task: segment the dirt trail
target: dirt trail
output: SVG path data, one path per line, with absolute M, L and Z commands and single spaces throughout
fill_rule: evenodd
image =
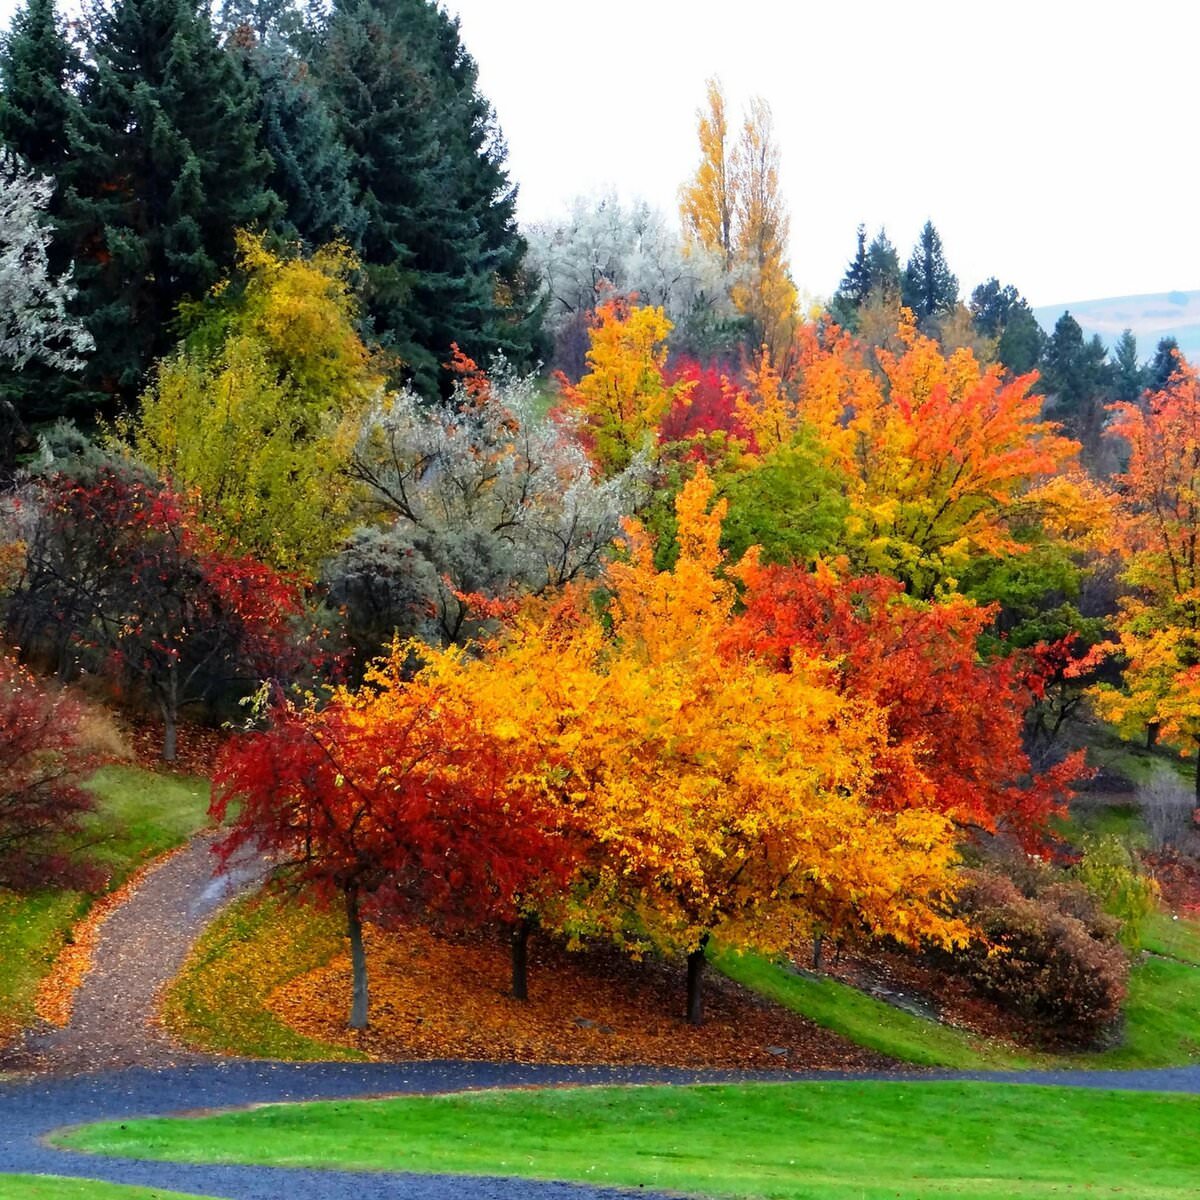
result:
M 215 860 L 211 850 L 216 834 L 197 836 L 186 848 L 149 875 L 127 902 L 115 909 L 102 926 L 92 965 L 77 992 L 70 1024 L 63 1028 L 44 1025 L 29 1031 L 11 1048 L 0 1054 L 0 1068 L 32 1069 L 69 1073 L 144 1065 L 161 1067 L 205 1061 L 205 1056 L 182 1050 L 156 1024 L 157 997 L 166 983 L 178 972 L 193 942 L 226 901 L 252 884 L 264 874 L 261 862 L 251 860 L 214 879 Z

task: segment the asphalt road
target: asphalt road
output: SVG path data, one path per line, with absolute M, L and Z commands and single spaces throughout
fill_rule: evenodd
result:
M 678 1083 L 765 1079 L 864 1079 L 862 1075 L 696 1072 L 659 1068 L 608 1068 L 448 1062 L 401 1064 L 292 1064 L 230 1060 L 219 1064 L 158 1069 L 140 1068 L 70 1076 L 30 1075 L 0 1080 L 0 1171 L 75 1176 L 238 1200 L 398 1200 L 589 1200 L 629 1193 L 571 1185 L 520 1180 L 159 1163 L 96 1157 L 58 1150 L 43 1144 L 44 1135 L 64 1125 L 265 1103 L 401 1093 L 426 1094 L 476 1088 L 654 1082 Z M 924 1073 L 870 1077 L 907 1080 L 959 1079 L 1200 1094 L 1200 1066 L 1146 1071 Z

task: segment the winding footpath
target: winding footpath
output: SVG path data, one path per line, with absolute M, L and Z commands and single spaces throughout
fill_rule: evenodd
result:
M 90 1156 L 52 1148 L 44 1139 L 57 1128 L 94 1121 L 192 1113 L 264 1103 L 404 1094 L 429 1094 L 498 1087 L 823 1079 L 959 1079 L 1200 1094 L 1200 1067 L 1122 1072 L 930 1072 L 864 1076 L 829 1073 L 695 1072 L 664 1068 L 583 1067 L 449 1061 L 410 1063 L 283 1063 L 222 1059 L 186 1052 L 171 1042 L 154 1021 L 158 992 L 181 966 L 190 945 L 223 903 L 261 877 L 262 865 L 247 861 L 219 880 L 212 877 L 211 836 L 201 836 L 151 875 L 103 927 L 94 965 L 77 996 L 72 1018 L 66 1029 L 35 1032 L 0 1059 L 0 1092 L 0 1172 L 59 1175 L 137 1185 L 232 1200 L 564 1200 L 599 1200 L 629 1193 L 568 1184 L 509 1179 L 163 1163 Z

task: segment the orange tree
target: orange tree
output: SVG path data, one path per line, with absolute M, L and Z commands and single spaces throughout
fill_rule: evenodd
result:
M 578 588 L 548 606 L 525 611 L 472 669 L 481 694 L 539 749 L 546 786 L 587 841 L 573 890 L 542 916 L 568 930 L 607 933 L 636 951 L 651 946 L 688 955 L 688 1019 L 701 1021 L 701 974 L 706 943 L 715 935 L 732 947 L 784 948 L 835 910 L 873 930 L 910 942 L 926 936 L 949 943 L 962 934 L 942 909 L 954 889 L 955 835 L 951 821 L 928 805 L 886 810 L 870 802 L 876 763 L 885 738 L 883 715 L 870 698 L 838 694 L 815 659 L 782 673 L 753 654 L 721 650 L 737 597 L 719 549 L 723 503 L 708 511 L 714 486 L 703 467 L 677 496 L 678 558 L 669 572 L 655 569 L 651 539 L 637 522 L 627 523 L 628 559 L 608 566 L 604 607 Z
M 1117 642 L 1107 647 L 1120 653 L 1126 664 L 1121 687 L 1103 683 L 1092 690 L 1098 712 L 1129 732 L 1148 730 L 1184 750 L 1200 751 L 1200 414 L 1200 385 L 1195 370 L 1183 362 L 1165 389 L 1150 397 L 1146 407 L 1124 402 L 1112 406 L 1115 416 L 1109 431 L 1129 444 L 1129 466 L 1117 479 L 1120 501 L 1112 529 L 1114 540 L 1128 558 L 1122 579 L 1131 591 L 1121 600 L 1116 624 Z M 1200 803 L 1200 775 L 1197 771 L 1197 798 Z
M 793 377 L 784 381 L 766 362 L 758 364 L 737 412 L 761 450 L 785 445 L 807 429 L 824 450 L 829 466 L 844 478 L 849 509 L 841 542 L 859 570 L 881 572 L 905 582 L 911 595 L 924 598 L 953 591 L 968 564 L 982 556 L 1022 554 L 1027 546 L 1015 535 L 1018 527 L 1039 521 L 1076 535 L 1102 508 L 1102 500 L 1077 477 L 1063 478 L 1079 447 L 1040 417 L 1041 397 L 1031 394 L 1032 375 L 1006 380 L 996 368 L 982 369 L 968 349 L 947 355 L 906 318 L 899 330 L 900 351 L 872 350 L 840 330 L 804 327 L 797 336 Z

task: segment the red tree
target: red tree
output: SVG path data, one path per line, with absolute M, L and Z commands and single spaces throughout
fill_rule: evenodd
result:
M 753 437 L 738 416 L 737 409 L 739 392 L 736 386 L 712 364 L 706 366 L 689 357 L 680 357 L 671 363 L 663 376 L 669 387 L 681 383 L 691 384 L 691 389 L 675 400 L 659 426 L 659 440 L 664 443 L 679 442 L 716 433 L 723 433 L 747 443 L 753 443 Z
M 86 479 L 60 473 L 42 481 L 38 520 L 29 543 L 25 576 L 9 604 L 9 629 L 25 650 L 52 656 L 64 678 L 78 665 L 143 688 L 161 712 L 165 724 L 164 759 L 174 760 L 180 710 L 235 683 L 285 678 L 302 663 L 292 637 L 302 607 L 299 583 L 246 556 L 218 549 L 214 534 L 193 517 L 187 504 L 163 484 L 129 470 L 107 465 Z
M 92 797 L 79 786 L 81 773 L 89 766 L 89 758 L 79 741 L 79 706 L 62 693 L 53 694 L 6 654 L 0 654 L 0 888 L 21 891 L 47 887 L 79 887 L 94 884 L 98 875 L 72 854 L 71 839 L 81 831 L 81 818 L 95 807 Z
M 432 914 L 449 923 L 472 926 L 498 920 L 523 933 L 523 903 L 552 880 L 565 881 L 571 870 L 570 846 L 538 785 L 538 766 L 519 730 L 488 718 L 475 699 L 467 666 L 451 652 L 409 681 L 381 671 L 359 695 L 341 691 L 325 709 L 277 707 L 269 731 L 244 737 L 227 748 L 214 779 L 213 816 L 223 820 L 236 799 L 237 817 L 220 850 L 226 860 L 248 846 L 273 856 L 277 883 L 345 906 L 354 979 L 351 1027 L 366 1027 L 368 998 L 362 926 L 363 913 L 384 921 L 404 915 Z M 523 947 L 523 936 L 514 940 L 514 966 Z M 524 988 L 514 971 L 515 991 Z
M 797 567 L 764 567 L 752 562 L 740 570 L 746 586 L 745 609 L 728 638 L 728 649 L 756 653 L 786 671 L 796 651 L 826 659 L 832 684 L 842 693 L 871 699 L 886 712 L 888 739 L 872 789 L 880 808 L 933 807 L 960 823 L 992 831 L 1006 826 L 1025 839 L 1033 839 L 1070 796 L 1070 783 L 1086 775 L 1081 751 L 1041 775 L 1034 772 L 1023 745 L 1024 716 L 1033 699 L 1029 675 L 1011 661 L 982 663 L 976 649 L 979 635 L 990 623 L 994 613 L 961 598 L 919 606 L 904 601 L 902 584 L 880 576 L 841 580 L 826 568 L 812 573 Z

